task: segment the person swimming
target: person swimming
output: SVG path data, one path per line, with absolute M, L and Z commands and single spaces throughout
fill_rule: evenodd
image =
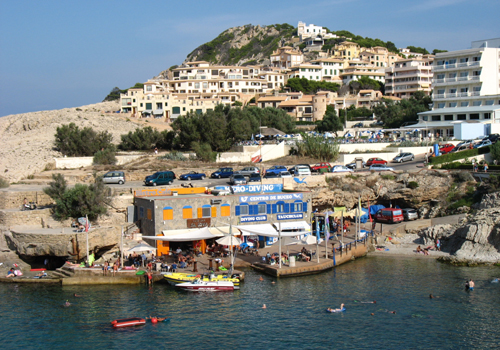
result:
M 337 309 L 327 308 L 327 312 L 342 312 L 346 310 L 344 307 L 344 304 L 342 304 L 341 303 L 340 308 Z
M 64 307 L 68 307 L 72 305 L 71 304 L 67 299 L 66 301 L 63 305 Z
M 264 305 L 263 303 L 262 309 L 266 309 L 267 308 L 265 303 Z

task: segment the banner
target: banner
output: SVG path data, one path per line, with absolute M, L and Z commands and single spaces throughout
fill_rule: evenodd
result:
M 261 150 L 259 149 L 258 151 L 254 153 L 251 157 L 251 162 L 255 163 L 262 162 Z

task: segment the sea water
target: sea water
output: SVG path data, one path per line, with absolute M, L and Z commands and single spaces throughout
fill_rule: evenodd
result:
M 157 283 L 153 286 L 66 286 L 42 284 L 0 284 L 0 314 L 1 324 L 0 339 L 3 349 L 161 349 L 165 348 L 202 349 L 240 348 L 251 349 L 491 349 L 500 347 L 500 283 L 490 283 L 495 277 L 500 277 L 500 267 L 455 267 L 437 262 L 432 259 L 420 259 L 385 257 L 366 257 L 346 264 L 326 273 L 304 277 L 276 279 L 264 276 L 264 281 L 259 281 L 260 275 L 250 270 L 246 271 L 246 279 L 239 291 L 218 293 L 192 293 L 175 290 L 171 285 Z M 115 319 L 134 317 L 144 317 L 152 315 L 171 317 L 171 321 L 123 329 L 112 329 L 110 322 Z M 475 290 L 467 293 L 464 288 L 465 281 L 471 278 L 476 282 Z M 343 302 L 347 311 L 340 313 L 326 313 L 326 307 L 338 308 Z M 62 306 L 67 299 L 72 304 L 68 307 Z M 437 297 L 431 300 L 428 294 L 432 294 Z M 73 297 L 75 292 L 82 297 Z

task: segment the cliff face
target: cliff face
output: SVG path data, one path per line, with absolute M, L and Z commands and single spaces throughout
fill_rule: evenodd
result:
M 487 264 L 500 263 L 500 193 L 494 193 L 485 195 L 480 205 L 480 210 L 474 215 L 469 215 L 466 221 L 456 227 L 449 225 L 438 225 L 422 230 L 419 234 L 427 245 L 432 244 L 437 237 L 442 240 L 443 250 L 449 252 L 452 256 L 440 258 L 444 261 L 446 261 L 456 264 Z

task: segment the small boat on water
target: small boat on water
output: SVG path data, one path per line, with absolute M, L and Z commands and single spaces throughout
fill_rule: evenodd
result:
M 174 272 L 167 272 L 163 274 L 166 281 L 170 284 L 175 286 L 177 284 L 187 282 L 192 282 L 198 278 L 204 281 L 221 281 L 232 282 L 235 286 L 239 286 L 240 282 L 238 275 L 229 276 L 227 275 L 217 275 L 213 273 L 201 275 L 199 274 L 180 273 Z
M 137 317 L 133 317 L 133 318 L 122 319 L 118 319 L 111 322 L 113 328 L 120 328 L 138 326 L 145 325 L 146 322 L 145 319 Z
M 204 281 L 198 278 L 191 282 L 187 282 L 174 285 L 176 287 L 183 290 L 195 292 L 208 291 L 233 291 L 240 288 L 236 286 L 232 282 L 228 281 Z

